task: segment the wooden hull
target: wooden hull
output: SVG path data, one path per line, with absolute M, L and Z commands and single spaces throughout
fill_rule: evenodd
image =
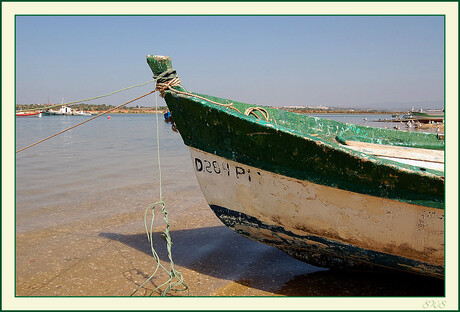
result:
M 291 178 L 225 159 L 212 154 L 191 148 L 191 155 L 197 179 L 208 204 L 225 225 L 240 234 L 254 240 L 277 247 L 300 260 L 319 266 L 341 268 L 361 268 L 384 267 L 439 277 L 443 277 L 444 247 L 444 210 L 419 206 L 314 184 L 310 182 Z
M 412 118 L 416 121 L 418 121 L 422 123 L 437 122 L 444 122 L 444 112 L 411 112 Z
M 414 116 L 414 118 L 413 120 L 423 123 L 436 122 L 444 122 L 444 117 L 431 116 L 427 117 L 423 116 Z
M 390 130 L 348 124 L 264 107 L 266 118 L 243 113 L 255 109 L 255 105 L 190 92 L 179 86 L 162 93 L 185 145 L 191 148 L 192 159 L 198 181 L 209 205 L 224 224 L 246 237 L 280 248 L 296 258 L 320 266 L 340 268 L 355 267 L 384 267 L 440 277 L 444 275 L 444 139 L 434 134 Z M 168 69 L 168 58 L 152 56 L 147 59 L 156 76 Z

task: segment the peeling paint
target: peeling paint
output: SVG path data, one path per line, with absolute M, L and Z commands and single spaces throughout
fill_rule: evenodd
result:
M 288 253 L 300 254 L 298 250 L 309 248 L 309 243 L 288 236 L 303 237 L 308 241 L 310 236 L 318 237 L 364 250 L 392 255 L 435 266 L 439 269 L 443 267 L 444 259 L 444 210 L 418 206 L 373 196 L 360 194 L 298 180 L 240 164 L 191 148 L 192 159 L 200 158 L 228 164 L 230 168 L 242 167 L 244 172 L 256 172 L 251 180 L 201 171 L 195 173 L 206 199 L 211 206 L 224 207 L 240 217 L 218 215 L 224 223 L 240 234 L 284 250 L 291 248 L 297 250 Z M 267 229 L 262 230 L 257 227 L 248 228 L 245 222 L 246 218 L 253 218 L 268 228 L 275 227 L 279 232 L 270 233 Z M 369 262 L 369 258 L 363 259 L 355 255 L 352 260 L 355 266 L 360 262 Z M 347 255 L 335 254 L 341 258 L 340 264 L 347 260 Z
M 335 134 L 342 129 L 332 121 L 322 120 L 323 133 L 308 133 L 267 123 L 262 125 L 260 121 L 247 117 L 235 111 L 226 109 L 211 103 L 194 105 L 195 100 L 168 92 L 165 97 L 173 115 L 176 110 L 176 123 L 186 145 L 210 152 L 216 151 L 217 155 L 249 165 L 299 179 L 361 193 L 374 195 L 406 202 L 440 208 L 444 208 L 444 177 L 442 172 L 430 170 L 422 172 L 419 168 L 351 150 L 335 141 Z M 295 116 L 299 127 L 314 120 L 319 123 L 318 119 L 307 116 Z M 211 131 L 206 127 L 199 126 L 219 119 L 218 125 L 213 126 Z M 288 112 L 273 110 L 277 112 L 270 111 L 271 118 L 276 118 Z M 234 102 L 235 106 L 242 110 L 250 104 Z M 418 140 L 424 140 L 429 137 L 420 136 Z M 203 117 L 202 109 L 209 113 Z M 343 129 L 349 129 L 349 125 L 344 124 Z M 207 96 L 214 101 L 219 98 Z M 387 183 L 381 180 L 382 176 L 386 178 Z M 253 135 L 257 133 L 268 133 L 261 135 Z
M 380 157 L 365 150 L 354 150 L 345 145 L 347 140 L 391 146 L 444 150 L 444 141 L 433 134 L 380 129 L 348 124 L 271 108 L 265 108 L 271 117 L 269 122 L 238 113 L 257 106 L 198 93 L 179 94 L 173 91 L 164 91 L 164 97 L 185 144 L 191 148 L 192 156 L 230 168 L 225 176 L 210 168 L 194 168 L 203 193 L 214 212 L 226 225 L 242 235 L 275 246 L 304 261 L 331 266 L 383 266 L 438 276 L 443 276 L 444 250 L 444 220 L 445 190 L 443 170 L 418 166 L 391 158 Z M 148 57 L 148 62 L 155 76 L 172 67 L 169 58 Z M 179 84 L 173 90 L 186 91 Z M 219 104 L 232 104 L 233 110 Z
M 224 224 L 238 233 L 246 237 L 278 248 L 292 256 L 300 260 L 317 266 L 343 269 L 347 268 L 352 269 L 377 269 L 380 267 L 395 269 L 431 276 L 439 278 L 443 278 L 445 268 L 441 265 L 435 265 L 408 258 L 351 245 L 338 241 L 315 235 L 299 235 L 290 232 L 281 227 L 268 225 L 255 218 L 211 204 L 211 208 Z

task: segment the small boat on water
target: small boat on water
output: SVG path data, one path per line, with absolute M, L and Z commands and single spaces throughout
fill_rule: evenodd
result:
M 42 117 L 42 113 L 41 111 L 37 111 L 31 112 L 33 111 L 26 112 L 22 112 L 20 111 L 15 113 L 16 117 Z
M 49 116 L 58 115 L 63 115 L 70 116 L 74 115 L 91 116 L 91 113 L 89 113 L 79 110 L 75 110 L 70 107 L 66 106 L 61 106 L 59 110 L 55 111 L 56 110 L 49 109 L 44 111 L 44 114 Z
M 93 114 L 85 112 L 80 110 L 81 111 L 77 110 L 73 110 L 72 113 L 72 115 L 83 116 L 90 116 Z
M 188 91 L 183 88 L 169 57 L 148 55 L 147 60 L 157 82 L 157 88 L 165 99 L 183 141 L 190 149 L 193 167 L 201 189 L 211 209 L 226 226 L 246 237 L 278 248 L 298 259 L 317 266 L 341 269 L 367 269 L 386 268 L 444 278 L 444 219 L 445 197 L 444 168 L 444 136 L 428 133 L 392 130 L 349 124 L 268 107 L 258 106 Z
M 415 111 L 413 110 L 409 112 L 411 118 L 422 123 L 435 122 L 444 122 L 444 110 L 429 110 L 423 111 L 425 110 Z

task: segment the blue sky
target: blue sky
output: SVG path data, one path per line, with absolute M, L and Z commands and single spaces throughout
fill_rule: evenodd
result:
M 147 54 L 170 55 L 184 87 L 189 90 L 250 103 L 275 106 L 298 105 L 391 109 L 428 108 L 441 108 L 444 102 L 444 17 L 440 16 L 16 16 L 16 104 L 50 103 L 68 102 L 101 95 L 126 87 L 149 81 L 153 77 L 145 59 Z M 150 91 L 154 84 L 150 84 L 121 94 L 91 102 L 117 105 Z M 153 96 L 132 105 L 154 106 Z

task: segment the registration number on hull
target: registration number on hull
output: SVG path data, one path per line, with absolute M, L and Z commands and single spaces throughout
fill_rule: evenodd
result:
M 214 160 L 210 160 L 200 157 L 193 157 L 194 168 L 197 173 L 205 173 L 210 174 L 221 175 L 230 177 L 234 177 L 238 179 L 247 179 L 250 183 L 252 180 L 251 176 L 252 172 L 249 168 L 245 168 L 241 166 L 235 166 L 231 165 L 227 162 L 222 162 Z M 256 174 L 260 175 L 260 172 L 257 171 Z

